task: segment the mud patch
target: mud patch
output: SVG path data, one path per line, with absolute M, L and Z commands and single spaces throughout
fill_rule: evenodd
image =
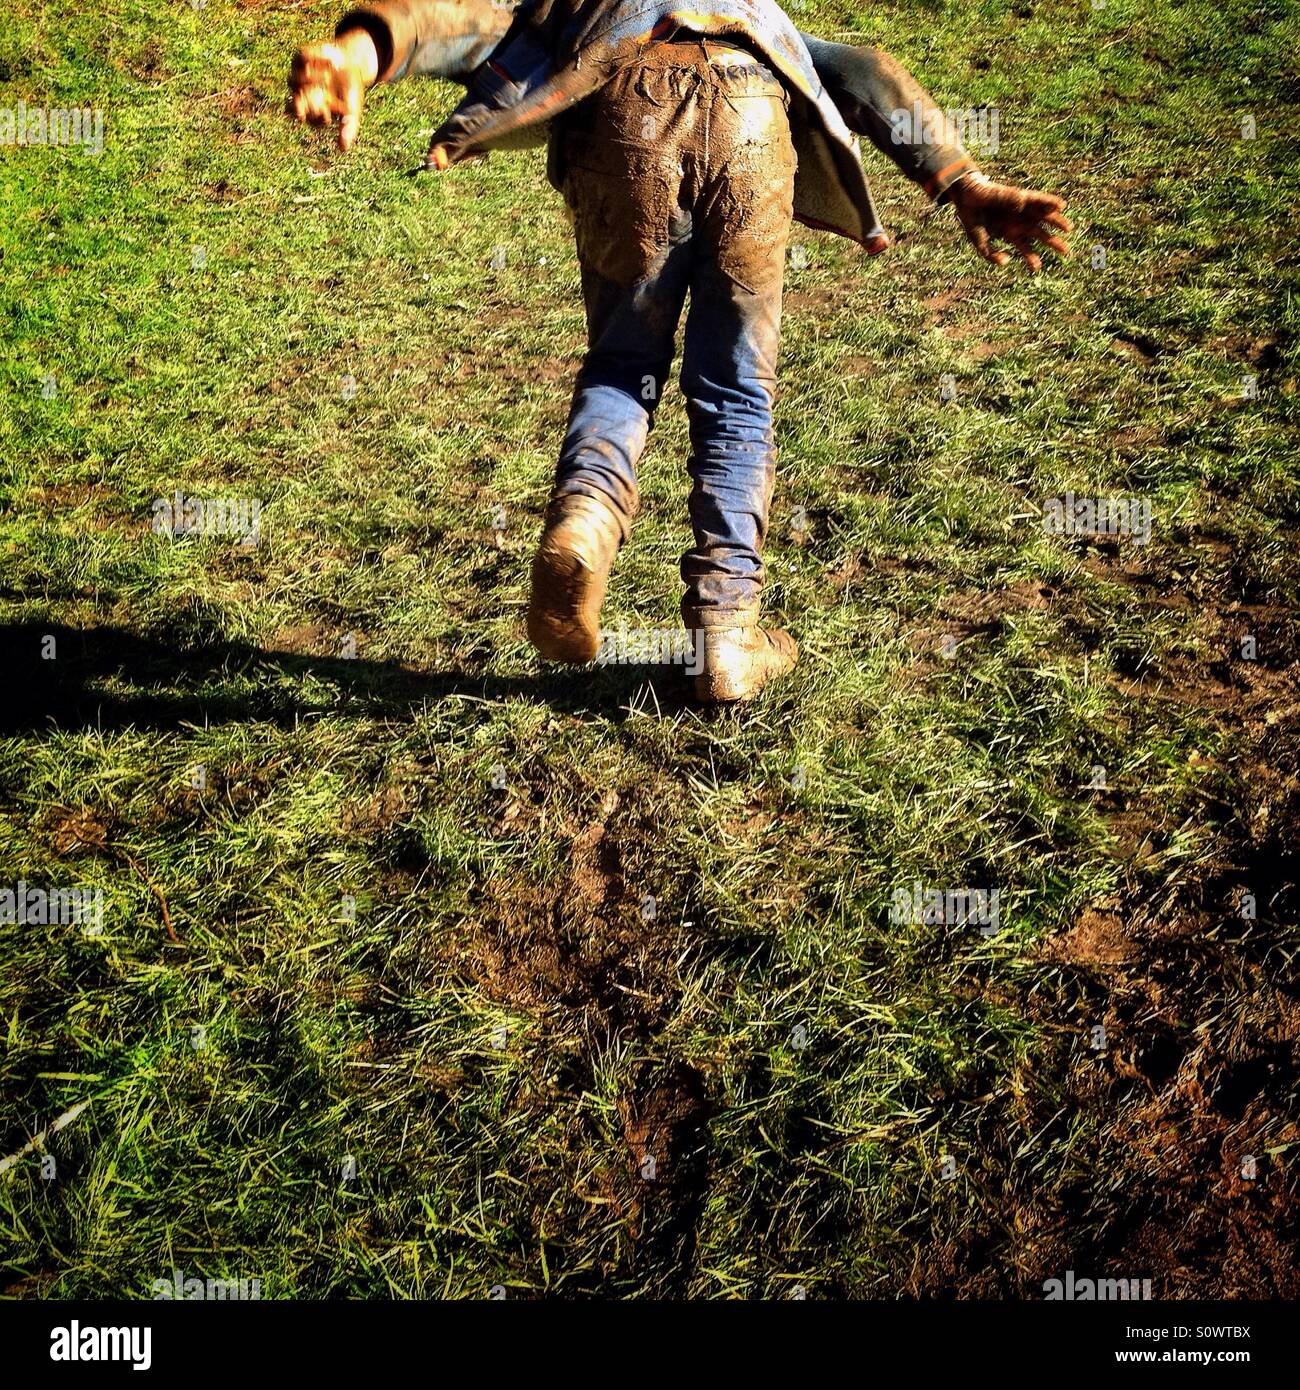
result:
M 91 809 L 58 807 L 49 811 L 43 819 L 42 829 L 54 853 L 62 858 L 108 853 L 112 826 L 110 820 L 101 812 Z
M 950 288 L 922 299 L 921 303 L 926 313 L 930 327 L 942 324 L 951 311 L 964 312 L 965 302 L 979 293 L 987 292 L 987 284 L 973 278 L 964 278 L 954 283 Z
M 247 84 L 243 84 L 226 88 L 216 97 L 216 107 L 223 117 L 228 119 L 245 116 L 262 109 L 267 103 L 255 87 Z
M 1155 361 L 1163 352 L 1163 346 L 1148 336 L 1137 332 L 1116 335 L 1112 340 L 1111 350 L 1119 355 L 1127 357 L 1142 364 L 1148 364 Z
M 1120 913 L 1106 909 L 1090 908 L 1085 910 L 1076 924 L 1066 932 L 1048 939 L 1041 950 L 1047 958 L 1087 967 L 1104 968 L 1128 962 L 1136 957 L 1138 950 Z
M 621 857 L 617 842 L 608 836 L 603 823 L 595 822 L 573 841 L 571 856 L 571 879 L 573 891 L 580 900 L 596 910 L 614 906 L 624 895 L 624 886 L 621 874 Z
M 409 788 L 400 781 L 391 781 L 382 786 L 366 801 L 346 803 L 340 817 L 340 829 L 346 834 L 371 835 L 383 832 L 402 820 L 412 808 L 413 797 Z
M 269 647 L 271 651 L 294 655 L 321 657 L 340 657 L 343 634 L 337 630 L 316 624 L 302 624 L 278 629 L 271 637 Z
M 77 509 L 93 503 L 121 504 L 120 494 L 102 484 L 85 482 L 58 485 L 38 486 L 30 488 L 27 493 L 27 500 L 48 509 Z
M 654 1261 L 670 1260 L 683 1284 L 693 1265 L 695 1234 L 708 1186 L 708 1120 L 710 1112 L 703 1075 L 691 1065 L 678 1061 L 664 1065 L 643 1064 L 630 1090 L 618 1101 L 618 1114 L 627 1155 L 627 1170 L 619 1186 L 628 1193 L 624 1212 L 631 1238 L 649 1247 L 645 1254 Z
M 682 991 L 677 967 L 685 945 L 678 928 L 645 917 L 637 904 L 626 900 L 617 869 L 617 843 L 601 834 L 586 847 L 587 858 L 565 882 L 543 888 L 519 878 L 495 880 L 462 928 L 467 939 L 464 947 L 480 987 L 492 998 L 521 1011 L 566 1016 L 564 1031 L 578 1030 L 605 1039 L 614 1035 L 647 1037 L 670 1013 Z
M 906 638 L 916 657 L 910 676 L 923 679 L 949 666 L 959 647 L 973 640 L 995 638 L 1010 630 L 1020 615 L 1048 610 L 1057 598 L 1057 591 L 1035 579 L 1027 579 L 1000 589 L 953 591 L 943 597 L 934 617 L 907 630 Z
M 620 1099 L 618 1109 L 634 1175 L 646 1182 L 659 1182 L 666 1190 L 679 1189 L 690 1182 L 697 1169 L 705 1162 L 704 1131 L 707 1114 L 704 1080 L 700 1072 L 684 1063 L 676 1063 L 663 1075 Z
M 244 195 L 242 190 L 233 186 L 224 178 L 216 181 L 204 183 L 201 187 L 202 194 L 208 201 L 218 203 L 230 203 L 238 201 Z
M 997 357 L 1013 349 L 1017 344 L 988 337 L 980 324 L 958 323 L 944 326 L 941 331 L 948 340 L 959 346 L 964 357 L 974 361 L 986 361 Z
M 1300 1176 L 1293 1159 L 1300 1136 L 1300 998 L 1289 963 L 1300 949 L 1295 923 L 1300 914 L 1300 650 L 1294 617 L 1237 567 L 1230 538 L 1208 529 L 1184 537 L 1178 566 L 1110 544 L 1084 546 L 1081 570 L 1115 587 L 1100 607 L 1086 584 L 948 596 L 939 609 L 962 632 L 996 632 L 996 624 L 1047 603 L 1091 651 L 1118 615 L 1127 629 L 1159 621 L 1175 640 L 1119 649 L 1118 671 L 1109 675 L 1119 717 L 1193 734 L 1184 772 L 1088 794 L 1111 832 L 1107 851 L 1120 865 L 1116 889 L 1038 945 L 1034 988 L 1008 1005 L 1037 1023 L 1043 1040 L 1016 1082 L 1012 1109 L 1026 1129 L 1085 1121 L 1074 1143 L 1083 1176 L 1066 1176 L 1056 1189 L 1014 1192 L 970 1241 L 951 1241 L 910 1275 L 909 1293 L 1041 1296 L 1042 1282 L 1068 1268 L 1094 1276 L 1151 1278 L 1155 1297 L 1278 1298 L 1300 1293 Z M 1009 1261 L 1017 1287 L 1005 1287 Z
M 120 65 L 130 76 L 143 83 L 150 84 L 158 83 L 170 76 L 170 71 L 164 62 L 162 46 L 157 38 L 151 38 L 135 53 L 120 61 Z

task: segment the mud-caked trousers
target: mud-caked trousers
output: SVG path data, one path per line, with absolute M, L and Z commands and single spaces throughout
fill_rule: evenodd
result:
M 654 44 L 640 60 L 567 115 L 554 138 L 563 139 L 564 194 L 574 219 L 590 345 L 579 374 L 557 473 L 555 495 L 586 494 L 610 505 L 626 534 L 639 507 L 636 469 L 672 366 L 676 329 L 689 290 L 681 378 L 689 420 L 692 547 L 681 559 L 685 604 L 703 625 L 724 625 L 730 614 L 756 610 L 763 581 L 762 552 L 775 473 L 772 411 L 778 352 L 784 258 L 791 222 L 795 165 L 786 91 L 769 70 L 746 51 L 705 39 Z

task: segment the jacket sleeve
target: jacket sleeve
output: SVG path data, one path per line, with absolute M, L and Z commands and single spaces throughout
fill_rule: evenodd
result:
M 510 27 L 517 8 L 511 0 L 365 0 L 347 13 L 337 26 L 336 36 L 363 27 L 375 41 L 379 57 L 378 82 L 395 82 L 411 75 L 439 77 L 467 84 L 474 71 L 484 63 Z
M 851 131 L 868 139 L 931 197 L 941 202 L 955 181 L 978 167 L 964 149 L 955 127 L 930 95 L 903 66 L 883 50 L 840 44 L 801 34 L 823 84 Z

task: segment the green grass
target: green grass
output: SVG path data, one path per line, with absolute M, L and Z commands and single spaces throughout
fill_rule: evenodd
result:
M 1157 1297 L 1296 1295 L 1297 1097 L 1297 525 L 1295 23 L 1284 3 L 896 3 L 869 16 L 824 2 L 793 11 L 803 27 L 889 47 L 949 106 L 997 105 L 1004 143 L 988 169 L 1068 196 L 1078 254 L 1035 280 L 978 263 L 955 227 L 873 151 L 865 155 L 895 247 L 880 259 L 804 230 L 809 264 L 788 274 L 769 598 L 804 650 L 796 674 L 742 712 L 700 713 L 643 671 L 541 672 L 522 635 L 527 574 L 583 338 L 574 251 L 540 153 L 495 156 L 436 180 L 406 180 L 455 90 L 414 82 L 377 94 L 349 158 L 280 114 L 289 52 L 333 24 L 329 6 L 109 4 L 107 18 L 16 0 L 0 40 L 0 103 L 100 105 L 105 149 L 0 149 L 0 550 L 6 669 L 22 709 L 0 745 L 0 882 L 100 886 L 105 930 L 0 924 L 0 1159 L 82 1099 L 93 1103 L 68 1127 L 0 1177 L 0 1268 L 10 1297 L 142 1296 L 169 1273 L 261 1279 L 264 1297 L 701 1296 L 1038 1296 L 1049 1277 L 1152 1277 Z M 643 464 L 644 515 L 611 584 L 607 623 L 673 624 L 685 530 L 685 419 L 673 394 Z M 1152 544 L 1093 545 L 1043 534 L 1040 499 L 1066 491 L 1151 498 Z M 262 545 L 152 536 L 149 504 L 176 491 L 262 500 Z M 909 883 L 1000 888 L 1001 929 L 890 924 L 890 893 Z

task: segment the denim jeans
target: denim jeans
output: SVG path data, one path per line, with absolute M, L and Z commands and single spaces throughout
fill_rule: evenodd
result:
M 762 552 L 775 471 L 772 413 L 778 351 L 785 247 L 791 223 L 795 162 L 784 88 L 769 70 L 745 51 L 708 40 L 661 43 L 564 118 L 562 131 L 565 198 L 573 214 L 590 342 L 577 382 L 553 495 L 584 494 L 606 502 L 620 519 L 625 537 L 639 507 L 636 468 L 671 370 L 677 325 L 689 290 L 681 376 L 690 429 L 690 518 L 695 542 L 680 562 L 689 605 L 714 619 L 757 606 L 763 580 Z

